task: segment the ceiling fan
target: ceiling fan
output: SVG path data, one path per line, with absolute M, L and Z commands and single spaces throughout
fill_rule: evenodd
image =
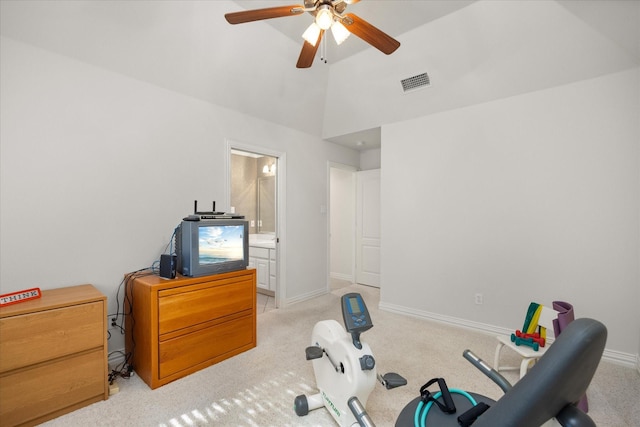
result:
M 361 0 L 304 0 L 304 5 L 295 5 L 274 7 L 229 13 L 225 14 L 226 20 L 231 24 L 237 24 L 267 19 L 299 15 L 307 12 L 314 16 L 314 20 L 303 34 L 304 42 L 297 64 L 297 68 L 307 68 L 311 66 L 322 38 L 326 30 L 331 29 L 337 44 L 341 43 L 352 33 L 379 50 L 388 55 L 392 53 L 400 46 L 399 42 L 368 22 L 351 13 L 344 14 L 348 5 L 356 3 Z

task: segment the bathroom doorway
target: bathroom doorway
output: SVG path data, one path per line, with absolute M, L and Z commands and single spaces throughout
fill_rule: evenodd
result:
M 257 269 L 258 314 L 282 306 L 285 294 L 285 281 L 283 276 L 285 262 L 284 239 L 284 200 L 285 154 L 260 147 L 228 141 L 227 145 L 228 159 L 228 173 L 227 198 L 230 211 L 244 216 L 249 223 L 249 266 Z

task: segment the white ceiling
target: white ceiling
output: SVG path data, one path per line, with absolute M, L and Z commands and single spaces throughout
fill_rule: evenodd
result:
M 640 65 L 640 1 L 592 0 L 488 0 L 360 1 L 347 9 L 403 43 L 389 58 L 353 35 L 339 47 L 327 37 L 328 64 L 316 60 L 310 69 L 295 69 L 302 42 L 300 36 L 311 20 L 309 14 L 230 26 L 224 19 L 225 12 L 292 4 L 287 1 L 240 0 L 236 1 L 143 0 L 131 1 L 109 0 L 0 0 L 0 31 L 2 35 L 171 90 L 358 149 L 376 148 L 380 143 L 380 126 L 388 122 L 410 118 L 411 114 L 423 114 L 571 82 Z M 441 80 L 419 95 L 396 99 L 386 107 L 383 88 L 392 73 L 385 66 L 401 67 L 404 73 L 431 71 Z M 483 88 L 470 100 L 466 84 L 481 77 Z M 560 53 L 569 64 L 557 65 Z M 552 51 L 555 45 L 564 46 L 562 53 Z M 501 78 L 486 79 L 489 72 Z

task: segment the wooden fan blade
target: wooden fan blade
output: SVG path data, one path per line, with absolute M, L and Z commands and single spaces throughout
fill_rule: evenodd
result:
M 231 24 L 236 24 L 274 18 L 298 15 L 304 13 L 304 7 L 300 5 L 293 5 L 289 6 L 283 6 L 259 9 L 244 11 L 229 13 L 225 14 L 226 20 Z
M 316 42 L 314 46 L 305 40 L 299 57 L 296 66 L 298 68 L 307 68 L 311 67 L 322 38 L 325 31 L 321 29 Z
M 364 20 L 353 14 L 350 13 L 345 15 L 341 21 L 348 31 L 370 44 L 384 53 L 388 55 L 394 52 L 400 45 L 398 41 Z

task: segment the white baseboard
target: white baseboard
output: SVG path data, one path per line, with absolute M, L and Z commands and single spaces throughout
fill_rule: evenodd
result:
M 500 335 L 511 334 L 513 330 L 496 326 L 454 317 L 423 311 L 388 303 L 380 302 L 379 308 L 386 311 L 402 314 L 423 319 L 435 321 L 441 323 L 460 327 L 478 332 L 482 332 L 488 335 Z
M 414 309 L 387 303 L 380 302 L 379 307 L 382 310 L 415 317 L 464 328 L 492 335 L 509 334 L 513 333 L 513 330 L 496 326 L 438 314 Z M 621 352 L 614 350 L 610 350 L 605 348 L 602 359 L 616 364 L 631 368 L 636 368 L 640 374 L 640 355 Z
M 603 359 L 613 363 L 627 367 L 633 368 L 637 368 L 640 374 L 640 367 L 638 367 L 638 355 L 631 354 L 618 351 L 614 350 L 610 350 L 605 348 L 603 355 Z
M 335 279 L 347 281 L 351 283 L 355 282 L 354 281 L 354 279 L 352 275 L 340 273 L 332 272 L 330 274 L 330 278 Z
M 124 349 L 112 350 L 110 352 L 108 358 L 108 364 L 110 368 L 110 370 L 114 367 L 124 363 L 125 359 L 125 349 L 123 348 Z
M 328 289 L 324 289 L 322 290 L 318 290 L 305 294 L 300 295 L 295 297 L 286 299 L 285 301 L 285 305 L 289 306 L 288 305 L 297 303 L 311 299 L 325 294 L 328 293 Z

